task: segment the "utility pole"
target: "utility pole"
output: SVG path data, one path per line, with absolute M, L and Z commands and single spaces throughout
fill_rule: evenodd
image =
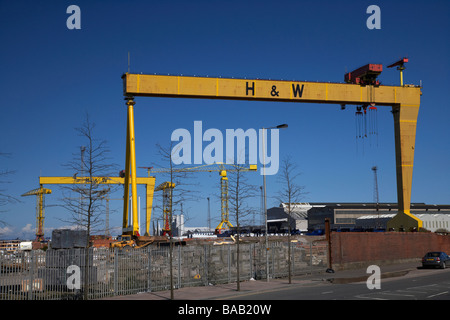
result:
M 373 198 L 377 214 L 377 226 L 375 227 L 380 227 L 379 224 L 379 195 L 378 191 L 377 172 L 377 166 L 373 166 L 371 169 L 374 173 L 374 183 Z
M 327 263 L 328 267 L 326 271 L 328 273 L 334 273 L 334 271 L 332 268 L 332 260 L 331 241 L 331 235 L 330 224 L 330 220 L 329 218 L 325 218 L 325 232 L 327 244 Z
M 283 129 L 288 127 L 288 125 L 286 124 L 282 124 L 275 127 L 264 128 L 263 126 L 262 131 L 262 142 L 263 164 L 263 189 L 264 205 L 265 227 L 265 235 L 266 257 L 266 281 L 269 282 L 269 251 L 268 230 L 267 207 L 266 181 L 265 165 L 265 143 L 264 139 L 266 130 L 271 129 Z
M 208 205 L 208 213 L 207 218 L 208 232 L 212 231 L 211 230 L 211 223 L 210 208 L 210 199 L 211 198 L 207 197 Z

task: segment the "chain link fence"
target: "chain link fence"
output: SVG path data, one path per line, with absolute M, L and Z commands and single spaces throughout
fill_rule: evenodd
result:
M 166 246 L 158 247 L 154 246 L 138 249 L 83 248 L 20 252 L 0 255 L 0 300 L 59 300 L 82 299 L 87 290 L 87 299 L 98 299 L 103 297 L 169 290 L 172 282 L 173 288 L 203 286 L 235 282 L 238 277 L 237 270 L 238 246 L 234 244 L 215 245 L 211 244 L 190 244 L 185 246 L 173 246 L 172 251 L 172 259 L 170 259 L 170 248 Z M 239 281 L 265 279 L 267 275 L 267 265 L 270 278 L 288 277 L 288 246 L 286 241 L 270 241 L 268 251 L 264 242 L 246 243 L 239 244 Z M 324 271 L 327 266 L 327 243 L 322 237 L 305 237 L 300 239 L 295 239 L 291 244 L 291 275 L 295 276 Z

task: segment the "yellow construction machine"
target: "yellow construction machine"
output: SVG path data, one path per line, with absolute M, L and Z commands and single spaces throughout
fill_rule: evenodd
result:
M 110 248 L 114 248 L 127 249 L 135 248 L 136 249 L 143 248 L 151 244 L 155 244 L 168 243 L 168 238 L 164 236 L 140 236 L 124 235 L 120 235 L 116 241 L 110 243 Z

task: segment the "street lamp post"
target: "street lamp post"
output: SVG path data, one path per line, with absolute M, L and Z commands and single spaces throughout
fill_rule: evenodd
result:
M 269 259 L 268 232 L 267 211 L 266 186 L 265 164 L 265 143 L 264 138 L 266 129 L 283 129 L 288 127 L 288 125 L 286 124 L 282 124 L 274 127 L 264 128 L 262 128 L 262 142 L 263 164 L 263 192 L 264 204 L 265 226 L 265 235 L 266 257 L 266 281 L 269 282 Z
M 207 197 L 208 205 L 208 214 L 207 218 L 208 228 L 208 232 L 211 232 L 211 224 L 210 209 L 210 199 L 211 198 Z

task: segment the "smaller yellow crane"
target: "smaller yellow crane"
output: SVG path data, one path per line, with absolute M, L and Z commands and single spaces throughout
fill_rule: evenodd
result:
M 163 236 L 168 235 L 172 236 L 171 220 L 172 206 L 172 202 L 173 188 L 175 187 L 175 183 L 167 182 L 163 182 L 165 183 L 161 183 L 158 187 L 156 187 L 154 191 L 163 191 L 163 219 L 164 223 L 163 232 Z
M 45 214 L 44 203 L 44 195 L 47 194 L 51 194 L 52 190 L 44 188 L 41 184 L 40 187 L 36 189 L 31 190 L 21 195 L 22 196 L 28 196 L 35 195 L 37 196 L 36 211 L 36 241 L 40 241 L 38 242 L 44 241 L 44 218 Z
M 215 234 L 220 234 L 229 229 L 233 227 L 229 220 L 228 192 L 228 183 L 227 172 L 244 171 L 242 172 L 251 171 L 257 171 L 257 165 L 249 165 L 249 167 L 246 167 L 219 162 L 218 163 L 203 165 L 195 167 L 185 168 L 175 168 L 171 169 L 165 168 L 155 169 L 152 167 L 141 167 L 147 169 L 148 174 L 150 177 L 150 173 L 158 173 L 179 172 L 219 172 L 221 179 L 221 221 L 215 230 Z M 225 167 L 230 165 L 230 168 Z M 169 182 L 165 182 L 166 184 Z

